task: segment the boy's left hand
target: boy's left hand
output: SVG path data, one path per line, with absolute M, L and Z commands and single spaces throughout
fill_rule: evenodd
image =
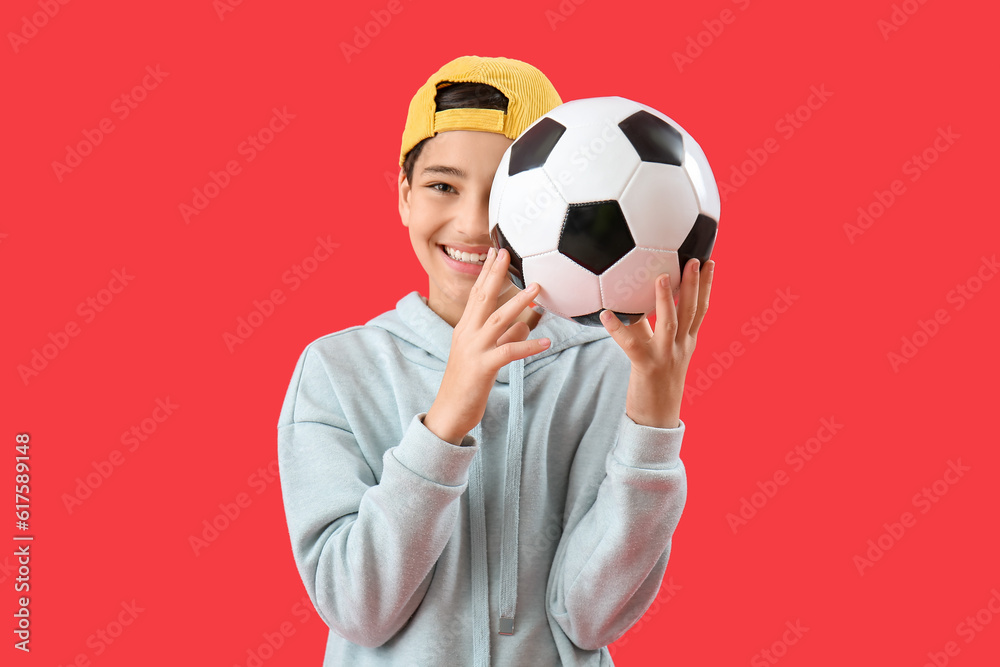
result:
M 601 319 L 606 329 L 631 360 L 631 372 L 626 401 L 626 414 L 637 424 L 661 428 L 675 428 L 680 426 L 680 410 L 686 373 L 696 342 L 697 333 L 708 308 L 715 261 L 710 259 L 700 272 L 698 259 L 690 259 L 684 268 L 679 293 L 679 302 L 675 308 L 667 274 L 661 274 L 656 281 L 656 329 L 655 334 L 646 317 L 627 327 L 609 311 L 603 311 Z

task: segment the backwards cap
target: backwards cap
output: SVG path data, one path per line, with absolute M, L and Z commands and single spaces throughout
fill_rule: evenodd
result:
M 522 61 L 500 57 L 461 56 L 444 65 L 423 84 L 411 100 L 402 139 L 399 163 L 402 168 L 407 153 L 421 141 L 443 131 L 454 130 L 474 130 L 501 133 L 513 140 L 538 118 L 563 102 L 551 83 L 540 70 Z M 492 109 L 472 109 L 466 108 L 437 111 L 435 98 L 438 89 L 451 83 L 479 82 L 495 87 L 508 98 L 508 112 Z

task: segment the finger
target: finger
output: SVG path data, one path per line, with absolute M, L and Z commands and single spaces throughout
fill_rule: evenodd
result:
M 495 310 L 500 287 L 502 283 L 500 279 L 506 275 L 506 266 L 500 254 L 495 248 L 491 247 L 488 251 L 486 260 L 470 292 L 466 310 L 470 315 L 477 326 L 481 326 Z
M 677 336 L 689 335 L 692 324 L 695 316 L 698 303 L 698 282 L 700 274 L 700 261 L 696 258 L 691 258 L 684 268 L 677 311 L 678 323 Z
M 505 329 L 528 308 L 533 300 L 540 293 L 540 284 L 533 282 L 528 284 L 524 290 L 517 290 L 517 293 L 499 308 L 497 308 L 493 316 L 487 321 L 487 325 L 492 325 L 496 327 Z
M 484 262 L 483 267 L 477 276 L 476 280 L 473 287 L 474 290 L 484 285 L 487 277 L 488 277 L 491 269 L 497 258 L 497 252 L 494 247 L 490 247 L 487 253 L 487 257 Z
M 515 342 L 509 342 L 491 351 L 491 354 L 496 355 L 499 360 L 496 364 L 498 368 L 503 366 L 512 361 L 526 357 L 547 350 L 550 344 L 550 339 L 546 338 L 541 338 Z
M 628 326 L 627 328 L 633 330 L 638 339 L 644 341 L 648 341 L 654 334 L 648 315 L 642 318 L 638 321 Z
M 695 336 L 700 328 L 702 322 L 708 309 L 711 289 L 714 276 L 715 260 L 709 260 L 706 264 L 704 269 L 701 273 L 701 285 L 699 291 L 698 307 L 691 326 L 690 335 Z
M 670 284 L 669 274 L 661 274 L 657 279 L 655 288 L 656 294 L 656 320 L 657 332 L 662 328 L 670 333 L 668 337 L 672 338 L 677 327 L 677 317 L 673 294 Z
M 525 340 L 530 332 L 530 329 L 526 323 L 522 321 L 515 321 L 504 333 L 497 341 L 496 348 L 511 342 L 520 342 Z
M 636 363 L 641 361 L 639 349 L 642 341 L 649 340 L 645 337 L 640 338 L 639 329 L 634 325 L 627 327 L 609 310 L 605 309 L 601 311 L 600 319 L 605 328 L 629 358 L 631 362 Z M 642 319 L 647 322 L 646 329 L 649 331 L 648 320 Z
M 496 311 L 496 304 L 500 294 L 510 283 L 508 271 L 510 263 L 510 258 L 509 251 L 505 249 L 496 250 L 496 256 L 487 276 L 486 275 L 485 289 L 489 297 L 489 301 L 491 305 L 490 312 Z

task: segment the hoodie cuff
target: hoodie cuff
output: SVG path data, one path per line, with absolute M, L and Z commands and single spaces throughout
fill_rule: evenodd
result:
M 680 420 L 680 426 L 673 428 L 660 428 L 637 424 L 624 411 L 620 421 L 618 441 L 614 451 L 614 457 L 622 464 L 630 467 L 652 469 L 669 469 L 680 465 L 680 452 L 685 426 L 684 422 Z
M 447 486 L 462 486 L 468 482 L 468 472 L 473 458 L 478 450 L 478 442 L 470 435 L 465 435 L 460 447 L 439 438 L 422 423 L 427 413 L 423 412 L 413 417 L 399 445 L 392 450 L 397 461 L 416 474 L 430 481 Z

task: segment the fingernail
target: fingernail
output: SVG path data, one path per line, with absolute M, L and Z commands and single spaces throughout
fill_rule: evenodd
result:
M 698 259 L 694 260 L 694 267 L 693 269 L 695 273 L 698 273 L 700 269 L 700 263 Z
M 665 288 L 669 287 L 669 276 L 665 276 L 660 278 L 660 285 Z
M 494 257 L 496 251 L 494 247 L 490 247 L 488 250 L 488 255 L 487 259 L 490 259 Z
M 549 346 L 551 341 L 547 338 L 539 339 L 539 343 L 541 347 L 547 347 Z

